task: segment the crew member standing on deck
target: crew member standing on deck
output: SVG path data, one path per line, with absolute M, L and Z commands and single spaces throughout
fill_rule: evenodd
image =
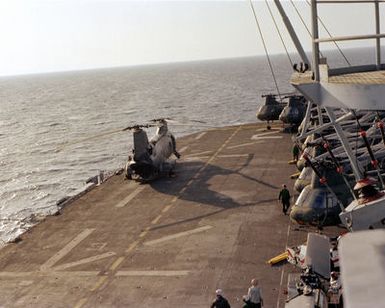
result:
M 242 297 L 245 304 L 242 308 L 261 308 L 263 304 L 262 294 L 261 289 L 258 285 L 258 280 L 254 278 L 254 279 L 251 280 L 251 285 L 248 290 L 248 294 Z
M 296 142 L 293 146 L 292 152 L 293 156 L 293 160 L 297 162 L 299 160 L 300 148 L 298 144 Z
M 281 201 L 282 205 L 282 209 L 285 216 L 290 206 L 290 199 L 291 197 L 289 192 L 285 184 L 283 186 L 282 184 L 282 189 L 279 194 L 279 198 L 277 198 Z
M 229 303 L 225 297 L 223 296 L 223 292 L 221 289 L 217 289 L 219 290 L 216 290 L 216 298 L 211 305 L 210 308 L 231 308 L 230 304 Z

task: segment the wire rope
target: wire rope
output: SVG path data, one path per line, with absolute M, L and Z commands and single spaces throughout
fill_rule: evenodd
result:
M 249 1 L 254 17 L 257 27 L 259 33 L 262 41 L 265 53 L 270 69 L 272 75 L 277 91 L 279 97 L 282 104 L 282 99 L 278 86 L 277 82 L 272 65 L 269 55 L 266 45 L 260 25 L 253 5 L 252 0 L 249 0 Z
M 291 3 L 295 10 L 301 21 L 308 33 L 311 38 L 312 38 L 312 35 L 307 25 L 306 24 L 306 23 L 300 13 L 292 0 L 290 0 Z M 319 53 L 322 58 L 324 57 L 321 51 L 319 51 Z
M 338 50 L 348 65 L 349 66 L 351 66 L 351 64 L 341 49 L 336 41 L 333 41 Z M 323 23 L 322 19 L 318 16 L 318 20 L 319 20 L 325 31 L 326 31 L 330 38 L 332 38 L 332 36 L 331 34 L 324 23 Z M 307 0 L 306 1 L 309 6 L 311 6 L 311 3 Z
M 289 61 L 291 65 L 292 68 L 293 66 L 293 62 L 290 56 L 285 43 L 282 36 L 275 19 L 270 7 L 268 3 L 268 0 L 265 0 L 265 2 L 267 6 L 271 17 L 274 23 L 275 27 L 277 31 L 281 41 L 284 48 Z

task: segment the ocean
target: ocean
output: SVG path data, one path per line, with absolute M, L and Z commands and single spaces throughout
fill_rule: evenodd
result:
M 128 132 L 108 133 L 135 124 L 145 124 L 155 118 L 165 117 L 174 119 L 169 125 L 170 130 L 178 137 L 212 127 L 216 127 L 256 122 L 255 112 L 263 101 L 261 94 L 275 93 L 276 89 L 265 57 L 242 58 L 141 66 L 58 73 L 5 77 L 0 77 L 0 245 L 14 239 L 45 216 L 53 214 L 58 210 L 57 202 L 64 197 L 75 195 L 85 188 L 85 181 L 101 171 L 113 171 L 124 166 L 132 145 L 132 135 Z M 271 57 L 280 92 L 293 92 L 294 88 L 288 82 L 293 69 L 284 55 Z M 356 64 L 363 64 L 373 61 L 366 50 L 349 51 Z M 330 57 L 338 66 L 342 60 L 333 52 Z M 154 133 L 154 129 L 148 129 L 149 138 Z

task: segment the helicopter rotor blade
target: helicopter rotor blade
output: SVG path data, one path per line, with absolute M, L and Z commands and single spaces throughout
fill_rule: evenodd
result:
M 122 129 L 122 131 L 125 131 L 135 129 L 146 128 L 153 127 L 157 126 L 154 124 L 146 124 L 142 125 L 135 125 L 129 126 L 125 128 Z
M 80 139 L 73 141 L 65 142 L 58 146 L 55 151 L 58 152 L 63 150 L 67 147 L 92 140 L 96 140 L 100 138 L 106 137 L 114 134 L 131 130 L 135 129 L 155 127 L 157 126 L 156 122 L 163 120 L 169 121 L 172 126 L 187 126 L 191 127 L 193 126 L 198 127 L 215 128 L 215 126 L 206 124 L 206 122 L 199 120 L 186 120 L 192 123 L 182 123 L 178 121 L 174 120 L 170 118 L 159 118 L 150 120 L 151 124 L 143 124 L 139 125 L 139 124 L 132 125 L 122 128 L 110 130 L 93 135 Z
M 156 122 L 167 121 L 167 122 L 172 124 L 177 123 L 181 123 L 185 124 L 187 122 L 197 123 L 201 123 L 206 124 L 207 122 L 202 120 L 192 119 L 190 119 L 186 117 L 181 117 L 183 118 L 178 117 L 177 119 L 168 117 L 163 117 L 159 118 L 155 118 L 149 121 L 152 122 Z
M 120 129 L 116 129 L 107 131 L 94 135 L 88 137 L 73 141 L 63 143 L 62 145 L 57 148 L 56 147 L 56 152 L 60 151 L 69 146 L 89 141 L 89 140 L 93 140 L 112 135 L 123 131 L 121 128 Z
M 186 125 L 187 123 L 191 123 L 190 126 L 196 125 L 197 123 L 200 124 L 207 124 L 207 122 L 202 120 L 190 119 L 186 117 L 182 117 L 182 118 L 175 119 L 171 118 L 163 118 L 169 123 L 175 125 L 182 124 Z
M 67 142 L 56 148 L 56 152 L 60 151 L 69 146 L 85 142 L 92 140 L 94 140 L 112 135 L 117 133 L 122 132 L 129 130 L 143 128 L 147 128 L 157 126 L 154 124 L 146 124 L 144 125 L 133 125 L 126 127 L 122 129 L 122 128 L 110 130 L 97 134 L 88 137 L 73 141 Z

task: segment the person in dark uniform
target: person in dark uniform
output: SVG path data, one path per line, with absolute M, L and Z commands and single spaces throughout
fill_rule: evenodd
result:
M 293 156 L 293 160 L 296 161 L 298 161 L 299 160 L 300 148 L 298 144 L 296 142 L 293 146 L 292 152 Z
M 279 194 L 279 198 L 277 198 L 281 201 L 282 205 L 282 209 L 284 214 L 286 215 L 288 210 L 290 206 L 290 199 L 291 197 L 289 192 L 285 184 L 283 186 L 282 184 L 282 189 Z
M 210 308 L 231 308 L 230 304 L 229 303 L 225 297 L 223 296 L 223 292 L 221 289 L 217 289 L 219 290 L 216 290 L 216 297 L 212 304 L 211 304 Z
M 171 137 L 173 152 L 175 156 L 179 159 L 181 156 L 181 155 L 176 149 L 176 142 L 175 138 L 171 133 L 170 137 Z

